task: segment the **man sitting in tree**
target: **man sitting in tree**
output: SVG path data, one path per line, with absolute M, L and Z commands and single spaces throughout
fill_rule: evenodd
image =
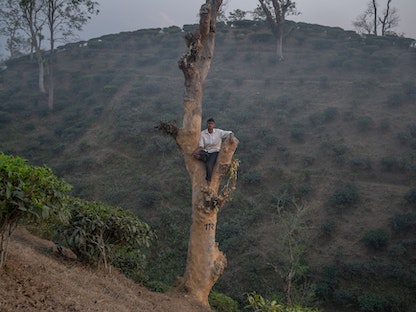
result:
M 230 141 L 233 142 L 234 138 L 233 132 L 215 128 L 215 122 L 213 118 L 209 118 L 207 121 L 207 129 L 201 131 L 198 147 L 194 151 L 192 155 L 197 159 L 204 161 L 206 166 L 206 177 L 207 185 L 209 188 L 211 179 L 214 166 L 219 152 L 222 144 L 222 140 L 230 137 Z

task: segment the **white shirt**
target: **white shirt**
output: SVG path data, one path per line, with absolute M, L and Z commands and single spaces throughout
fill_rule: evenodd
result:
M 219 152 L 220 148 L 221 148 L 222 140 L 223 139 L 227 138 L 232 132 L 233 131 L 228 131 L 215 128 L 214 128 L 212 133 L 209 133 L 207 128 L 201 132 L 199 143 L 199 147 L 200 147 L 208 152 L 208 153 Z

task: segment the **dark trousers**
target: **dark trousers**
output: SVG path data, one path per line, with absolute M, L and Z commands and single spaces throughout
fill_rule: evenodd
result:
M 208 155 L 206 163 L 206 179 L 207 181 L 211 181 L 212 174 L 214 166 L 216 162 L 217 157 L 219 153 L 220 152 L 214 152 L 212 153 L 208 153 Z

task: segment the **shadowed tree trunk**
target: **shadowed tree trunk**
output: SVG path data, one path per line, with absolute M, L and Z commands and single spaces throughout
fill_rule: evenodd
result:
M 36 1 L 32 0 L 20 0 L 19 4 L 22 11 L 22 18 L 24 21 L 30 35 L 31 43 L 31 48 L 35 50 L 36 57 L 39 68 L 38 77 L 38 81 L 39 89 L 41 93 L 46 93 L 44 81 L 44 61 L 41 49 L 41 42 L 43 38 L 41 31 L 44 23 L 39 16 L 41 8 Z
M 184 156 L 185 164 L 190 178 L 192 190 L 192 222 L 188 247 L 187 261 L 184 276 L 180 280 L 179 289 L 187 293 L 189 297 L 204 305 L 209 307 L 208 296 L 213 286 L 221 275 L 227 263 L 225 255 L 219 250 L 215 238 L 218 211 L 224 204 L 229 193 L 230 189 L 218 193 L 221 177 L 231 168 L 232 158 L 238 143 L 236 137 L 232 142 L 228 139 L 224 142 L 215 165 L 211 182 L 210 189 L 206 185 L 204 163 L 192 157 L 192 153 L 198 145 L 201 130 L 202 114 L 202 102 L 203 84 L 208 74 L 213 56 L 216 31 L 216 19 L 223 0 L 207 0 L 205 4 L 201 6 L 199 27 L 192 33 L 188 33 L 185 37 L 188 50 L 180 59 L 178 64 L 184 75 L 185 81 L 183 126 L 169 133 L 174 136 Z
M 378 14 L 377 16 L 377 5 L 376 0 L 372 0 L 373 10 L 374 14 L 373 19 L 373 28 L 374 26 L 373 33 L 375 35 L 377 35 L 377 24 L 378 26 L 377 18 Z

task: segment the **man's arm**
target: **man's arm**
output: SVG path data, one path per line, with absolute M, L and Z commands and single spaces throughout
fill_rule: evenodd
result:
M 199 152 L 204 148 L 204 144 L 202 135 L 202 131 L 200 137 L 198 144 L 198 147 L 192 152 L 192 156 L 198 159 L 200 158 L 199 156 Z
M 199 159 L 199 153 L 202 149 L 202 147 L 198 146 L 200 147 L 198 147 L 193 151 L 192 156 Z
M 232 131 L 220 130 L 222 131 L 221 135 L 222 139 L 230 138 L 231 143 L 235 142 L 234 141 L 234 135 Z
M 231 132 L 228 137 L 229 137 L 230 142 L 233 143 L 234 143 L 234 134 L 235 133 Z

